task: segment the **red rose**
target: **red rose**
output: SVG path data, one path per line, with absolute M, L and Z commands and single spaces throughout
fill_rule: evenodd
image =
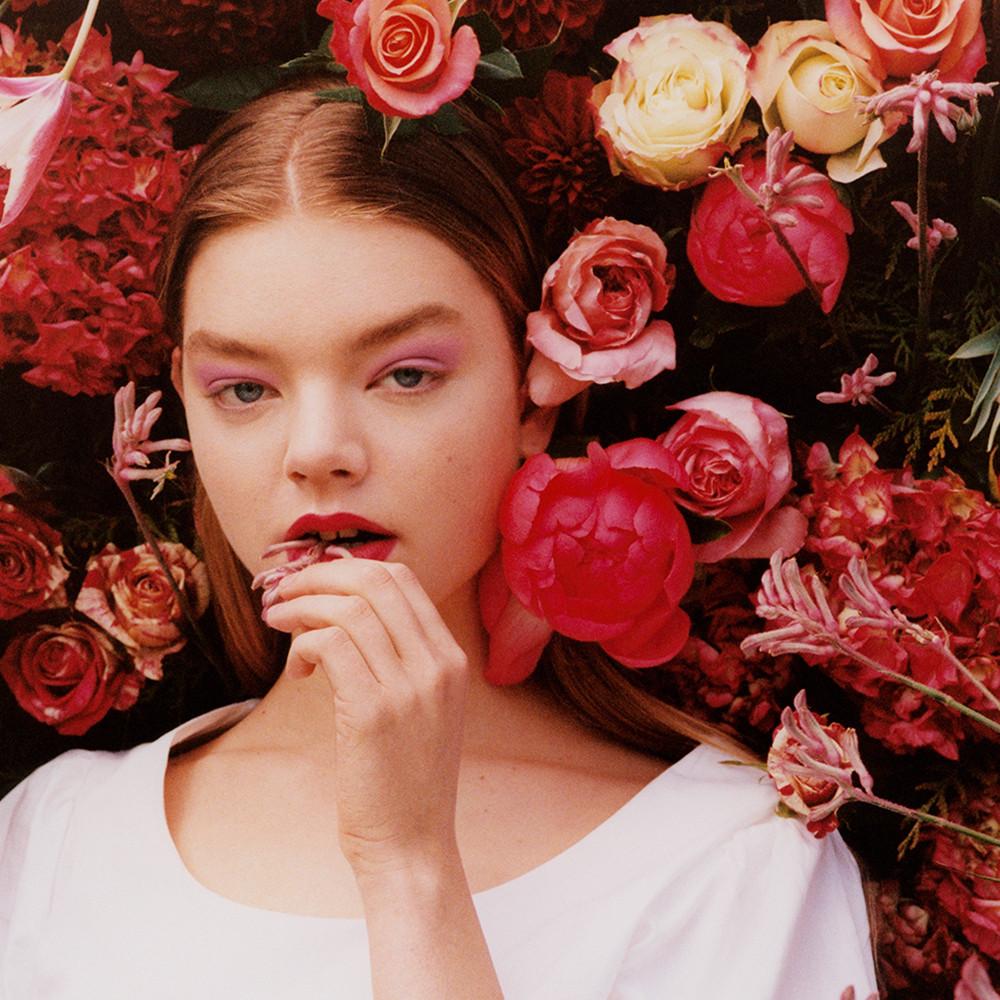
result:
M 162 657 L 183 648 L 186 639 L 179 627 L 183 614 L 172 586 L 147 543 L 122 552 L 111 544 L 89 561 L 86 575 L 76 602 L 76 608 L 98 623 L 128 649 L 139 672 L 150 679 L 157 680 L 162 678 Z M 200 616 L 207 606 L 209 593 L 206 569 L 191 552 L 181 544 L 163 542 L 159 547 L 179 590 L 186 596 L 194 614 Z
M 321 0 L 316 12 L 335 22 L 330 47 L 334 57 L 348 69 L 347 81 L 362 90 L 370 106 L 386 115 L 414 118 L 430 115 L 465 92 L 472 80 L 480 55 L 479 43 L 472 28 L 466 24 L 452 35 L 454 19 L 448 0 L 360 0 L 354 4 L 346 0 Z
M 727 521 L 731 529 L 723 538 L 697 546 L 695 555 L 699 562 L 714 562 L 728 556 L 769 558 L 780 547 L 787 558 L 797 552 L 805 539 L 806 519 L 796 508 L 779 506 L 792 485 L 791 464 L 786 421 L 776 409 L 753 397 L 727 392 L 711 392 L 680 402 L 670 408 L 684 411 L 680 421 L 656 440 L 684 467 L 689 485 L 679 493 L 676 502 L 702 516 Z
M 694 561 L 687 527 L 671 496 L 682 475 L 672 460 L 652 440 L 636 439 L 604 449 L 591 443 L 587 458 L 556 461 L 544 454 L 531 457 L 514 477 L 500 511 L 502 564 L 512 595 L 532 616 L 572 639 L 598 642 L 608 654 L 628 667 L 644 667 L 660 664 L 674 656 L 687 640 L 690 620 L 678 605 L 693 580 Z M 506 609 L 497 610 L 502 595 L 492 594 L 483 620 L 496 624 Z M 512 679 L 494 657 L 494 678 Z
M 64 585 L 69 573 L 63 562 L 62 540 L 59 533 L 37 518 L 8 503 L 0 501 L 0 619 L 10 619 L 26 612 L 55 607 L 64 607 L 67 601 Z
M 700 281 L 712 295 L 722 300 L 750 306 L 779 306 L 806 287 L 801 275 L 769 227 L 761 211 L 725 175 L 709 180 L 692 214 L 687 246 L 688 257 Z M 815 181 L 802 188 L 802 193 L 820 198 L 819 207 L 811 208 L 797 203 L 783 209 L 794 217 L 795 225 L 784 224 L 783 232 L 821 292 L 823 312 L 829 312 L 837 300 L 846 272 L 848 261 L 847 235 L 854 230 L 850 210 L 839 200 L 827 176 L 814 170 Z M 737 162 L 743 166 L 742 178 L 755 191 L 766 178 L 764 154 L 742 154 Z
M 109 637 L 84 622 L 68 622 L 60 626 L 42 626 L 34 632 L 18 635 L 9 644 L 0 659 L 0 672 L 20 705 L 36 719 L 55 728 L 62 735 L 81 735 L 105 716 L 111 708 L 127 709 L 135 703 L 142 681 L 141 675 L 120 669 L 120 663 Z
M 675 268 L 667 262 L 666 246 L 651 228 L 609 217 L 593 221 L 573 239 L 544 275 L 541 308 L 527 316 L 527 341 L 535 350 L 526 375 L 531 400 L 541 406 L 559 405 L 592 383 L 623 382 L 632 389 L 675 365 L 675 344 L 672 326 L 664 320 L 650 321 L 651 315 L 664 307 L 674 282 Z

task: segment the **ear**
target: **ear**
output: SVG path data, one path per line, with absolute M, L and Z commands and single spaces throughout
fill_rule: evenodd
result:
M 559 406 L 551 406 L 540 407 L 528 402 L 521 420 L 520 450 L 522 456 L 526 458 L 544 451 L 547 447 L 551 438 L 559 411 Z
M 171 382 L 182 402 L 184 399 L 182 369 L 182 352 L 180 347 L 175 347 L 172 352 L 171 357 Z

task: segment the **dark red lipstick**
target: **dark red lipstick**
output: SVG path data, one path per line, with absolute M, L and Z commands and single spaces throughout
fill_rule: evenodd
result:
M 338 538 L 335 544 L 348 550 L 354 557 L 382 560 L 386 560 L 397 540 L 387 529 L 376 523 L 347 511 L 330 514 L 309 513 L 297 519 L 287 530 L 284 540 L 309 539 L 332 535 L 337 532 L 353 530 L 357 532 L 357 537 Z

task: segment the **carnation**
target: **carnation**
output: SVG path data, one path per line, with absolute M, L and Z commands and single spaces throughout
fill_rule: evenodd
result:
M 469 0 L 462 9 L 462 16 L 484 11 L 498 27 L 507 45 L 514 49 L 526 49 L 545 45 L 552 41 L 562 26 L 561 47 L 565 50 L 576 49 L 581 41 L 592 37 L 595 25 L 605 6 L 605 0 L 550 0 L 544 4 L 529 0 Z
M 177 204 L 193 152 L 174 150 L 169 123 L 183 103 L 163 91 L 177 74 L 145 63 L 140 52 L 128 63 L 112 61 L 110 35 L 91 32 L 74 75 L 72 109 L 67 131 L 30 203 L 0 245 L 0 363 L 27 366 L 21 376 L 32 385 L 75 395 L 109 394 L 124 377 L 140 378 L 159 371 L 170 347 L 156 299 L 153 277 L 168 219 Z M 31 38 L 0 24 L 0 73 L 17 76 L 29 69 L 55 73 L 61 67 L 76 29 L 71 27 L 60 42 L 49 42 L 44 50 Z

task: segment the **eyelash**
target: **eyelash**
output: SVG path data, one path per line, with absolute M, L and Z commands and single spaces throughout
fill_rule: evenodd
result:
M 444 372 L 409 364 L 403 364 L 389 370 L 375 379 L 372 385 L 377 385 L 403 372 L 418 372 L 423 378 L 418 386 L 406 387 L 398 384 L 391 392 L 398 395 L 416 395 L 430 390 L 434 384 L 444 377 Z M 249 401 L 224 401 L 224 395 L 240 387 L 249 386 L 258 387 L 265 393 L 268 388 L 264 384 L 253 380 L 241 380 L 223 385 L 210 392 L 210 396 L 224 409 L 237 410 L 248 409 L 261 401 L 261 399 Z

